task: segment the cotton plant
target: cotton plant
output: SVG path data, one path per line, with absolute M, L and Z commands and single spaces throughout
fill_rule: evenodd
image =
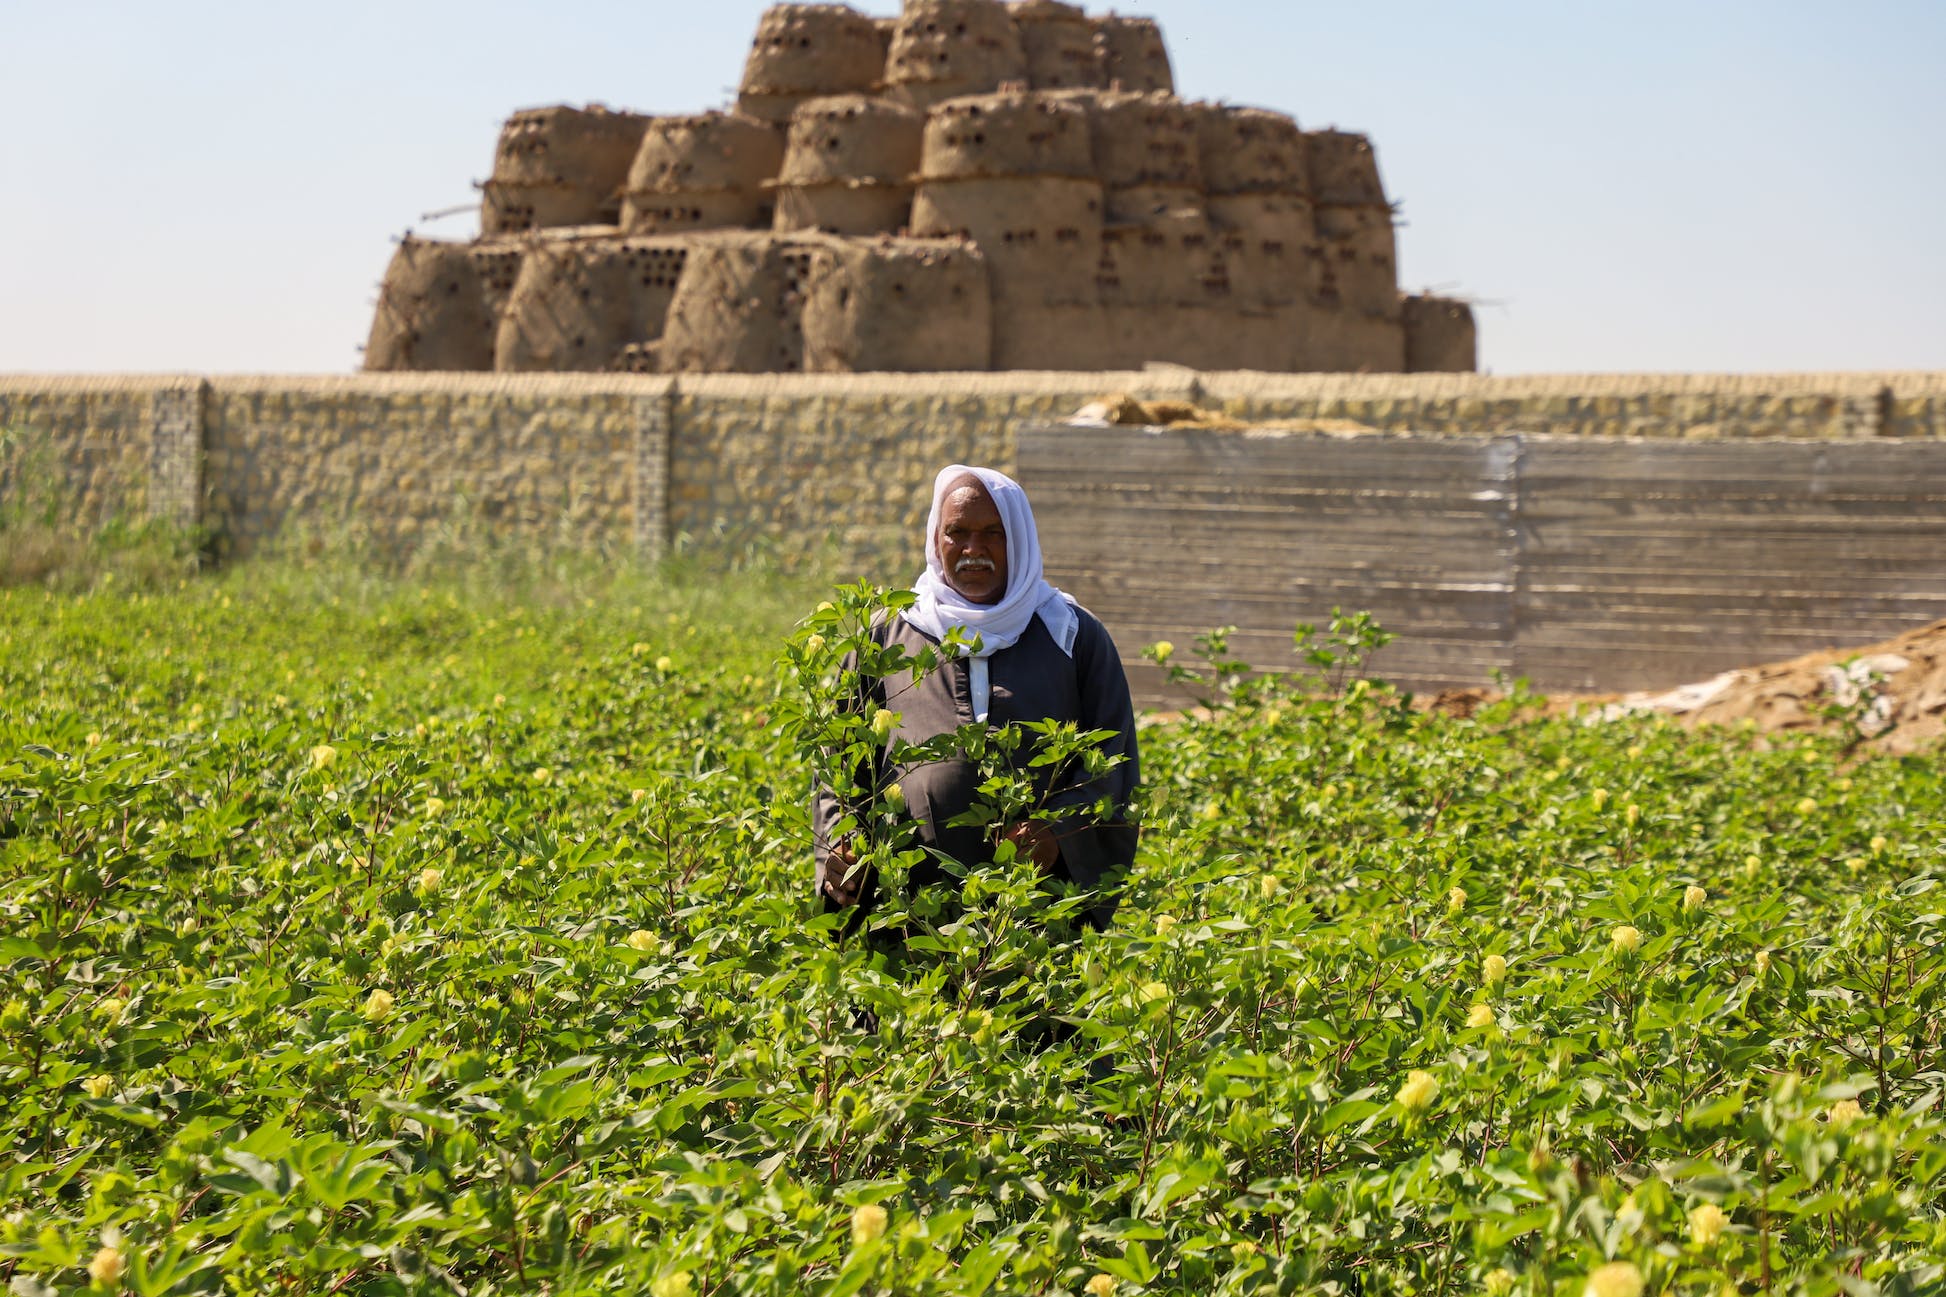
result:
M 843 684 L 885 602 L 869 589 L 812 592 L 766 623 L 722 589 L 472 603 L 434 582 L 351 585 L 271 574 L 171 594 L 0 591 L 0 1132 L 0 1264 L 17 1292 L 934 1293 L 1476 1293 L 1532 1295 L 1930 1293 L 1946 1281 L 1937 1016 L 1946 967 L 1936 938 L 1942 796 L 1932 763 L 1861 755 L 1831 738 L 1550 718 L 1520 691 L 1466 720 L 1429 714 L 1349 666 L 1265 678 L 1225 648 L 1218 706 L 1143 727 L 1142 849 L 1105 932 L 1076 922 L 1029 861 L 1005 858 L 909 896 L 896 875 L 914 848 L 882 757 L 898 731 Z M 811 897 L 810 784 L 847 764 L 868 772 L 853 816 L 893 884 L 855 932 Z M 1033 745 L 1086 765 L 1087 734 L 950 735 L 936 751 L 980 751 L 996 822 L 1036 807 L 1013 765 Z M 1170 665 L 1215 670 L 1189 646 Z

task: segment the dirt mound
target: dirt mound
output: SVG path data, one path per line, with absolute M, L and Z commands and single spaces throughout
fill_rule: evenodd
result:
M 1141 401 L 1125 392 L 1110 393 L 1082 406 L 1067 421 L 1070 425 L 1093 427 L 1122 426 L 1191 428 L 1212 431 L 1291 431 L 1357 434 L 1374 432 L 1370 426 L 1345 419 L 1290 419 L 1259 423 L 1244 422 L 1221 412 L 1186 401 L 1168 400 Z
M 1755 728 L 1768 732 L 1849 732 L 1865 748 L 1896 756 L 1938 748 L 1946 734 L 1946 619 L 1865 648 L 1819 651 L 1780 663 L 1736 669 L 1705 680 L 1664 691 L 1641 691 L 1624 695 L 1554 695 L 1542 701 L 1545 715 L 1579 715 L 1593 724 L 1643 714 L 1663 714 L 1692 729 L 1707 725 Z M 1424 710 L 1464 719 L 1506 695 L 1489 687 L 1447 689 L 1418 700 Z
M 1641 692 L 1600 704 L 1591 714 L 1600 719 L 1650 712 L 1668 714 L 1687 726 L 1753 724 L 1766 731 L 1848 730 L 1857 733 L 1867 746 L 1890 754 L 1906 754 L 1938 745 L 1946 732 L 1946 619 L 1865 648 L 1819 651 L 1787 662 L 1730 671 L 1708 680 L 1657 693 Z

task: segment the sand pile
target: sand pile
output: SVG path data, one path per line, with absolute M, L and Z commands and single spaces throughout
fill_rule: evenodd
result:
M 1167 427 L 1213 431 L 1283 431 L 1358 434 L 1376 432 L 1371 426 L 1346 419 L 1282 419 L 1265 422 L 1248 422 L 1192 402 L 1175 400 L 1142 400 L 1118 391 L 1087 402 L 1065 422 L 1077 427 Z
M 1658 693 L 1642 692 L 1602 704 L 1589 715 L 1600 720 L 1650 711 L 1670 715 L 1687 726 L 1754 724 L 1765 731 L 1852 730 L 1871 748 L 1891 754 L 1906 754 L 1938 745 L 1946 731 L 1946 619 L 1866 648 L 1822 651 L 1782 663 L 1730 671 L 1709 680 Z

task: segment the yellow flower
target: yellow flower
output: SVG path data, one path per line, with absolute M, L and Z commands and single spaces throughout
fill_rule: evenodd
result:
M 1641 812 L 1639 806 L 1634 803 L 1628 803 L 1624 810 L 1624 818 L 1627 825 L 1633 826 L 1638 823 Z
M 1474 1004 L 1469 1011 L 1466 1021 L 1466 1027 L 1474 1029 L 1492 1027 L 1497 1021 L 1493 1010 L 1489 1004 Z
M 436 818 L 442 815 L 446 809 L 447 803 L 439 797 L 428 797 L 424 805 L 424 812 L 427 818 Z
M 1611 934 L 1611 942 L 1614 949 L 1619 952 L 1634 952 L 1640 947 L 1641 935 L 1638 929 L 1630 925 L 1622 925 L 1614 928 Z
M 1259 879 L 1259 890 L 1262 897 L 1267 899 L 1277 894 L 1281 889 L 1281 883 L 1277 875 L 1270 873 L 1263 873 Z
M 1818 805 L 1814 798 L 1806 796 L 1796 803 L 1795 810 L 1799 815 L 1807 816 L 1817 812 Z
M 1770 972 L 1772 965 L 1772 960 L 1768 951 L 1760 950 L 1754 956 L 1753 965 L 1756 976 L 1763 977 Z
M 1688 1214 L 1689 1233 L 1692 1240 L 1698 1247 L 1707 1248 L 1715 1244 L 1729 1223 L 1729 1216 L 1715 1203 L 1704 1203 L 1691 1210 Z
M 1138 991 L 1138 998 L 1142 1003 L 1167 1002 L 1171 997 L 1170 988 L 1164 983 L 1160 981 L 1152 981 L 1142 985 Z
M 1178 924 L 1178 920 L 1173 916 L 1165 914 L 1157 916 L 1155 920 L 1155 931 L 1158 936 L 1165 936 Z
M 1449 890 L 1446 900 L 1447 909 L 1449 913 L 1456 913 L 1462 910 L 1467 902 L 1467 894 L 1463 888 L 1456 886 Z
M 888 1221 L 888 1213 L 884 1207 L 876 1204 L 866 1204 L 856 1208 L 852 1214 L 850 1227 L 853 1246 L 861 1246 L 880 1238 L 885 1232 Z
M 1883 854 L 1889 845 L 1888 839 L 1883 835 L 1875 835 L 1870 839 L 1869 848 L 1874 855 Z
M 875 735 L 882 740 L 889 740 L 900 720 L 900 714 L 886 709 L 881 709 L 872 714 L 871 727 Z
M 1644 1297 L 1644 1280 L 1636 1266 L 1627 1262 L 1613 1262 L 1599 1267 L 1588 1275 L 1582 1297 Z
M 117 1248 L 105 1246 L 99 1249 L 86 1268 L 93 1281 L 101 1286 L 113 1288 L 119 1286 L 126 1269 L 125 1257 Z
M 1407 1079 L 1400 1087 L 1396 1095 L 1397 1103 L 1409 1113 L 1415 1114 L 1423 1112 L 1432 1106 L 1440 1091 L 1440 1084 L 1432 1074 L 1422 1070 L 1415 1069 L 1410 1071 Z
M 1596 788 L 1591 794 L 1591 798 L 1597 811 L 1602 810 L 1611 795 L 1605 788 Z
M 625 944 L 636 951 L 648 953 L 659 953 L 663 947 L 660 938 L 651 931 L 637 929 L 626 938 Z
M 655 668 L 659 673 L 667 674 L 673 671 L 676 665 L 669 655 L 662 655 L 655 660 Z
M 689 1297 L 693 1290 L 691 1274 L 686 1271 L 674 1271 L 659 1276 L 651 1281 L 650 1288 L 651 1297 Z
M 822 651 L 826 643 L 825 639 L 821 634 L 813 633 L 805 639 L 803 646 L 807 656 L 814 656 Z
M 1744 871 L 1747 878 L 1754 878 L 1761 867 L 1761 858 L 1753 854 L 1745 857 L 1744 862 Z
M 1863 1109 L 1857 1101 L 1852 1099 L 1843 1099 L 1834 1103 L 1828 1112 L 1828 1124 L 1832 1130 L 1844 1130 L 1864 1117 Z
M 538 767 L 531 772 L 531 778 L 534 783 L 544 785 L 551 783 L 554 777 L 554 772 L 549 767 Z
M 114 1077 L 104 1074 L 89 1077 L 81 1083 L 81 1088 L 92 1098 L 98 1100 L 105 1098 L 115 1087 Z
M 1484 1277 L 1483 1288 L 1488 1297 L 1508 1297 L 1512 1292 L 1517 1278 L 1504 1268 L 1496 1268 Z
M 90 747 L 97 746 L 102 742 L 102 735 L 98 732 L 90 732 L 85 739 L 86 745 Z
M 1842 777 L 1836 781 L 1834 786 L 1841 792 L 1848 792 L 1854 787 L 1854 781 L 1849 777 Z
M 1086 1283 L 1084 1291 L 1091 1297 L 1111 1297 L 1117 1286 L 1116 1281 L 1113 1277 L 1105 1273 L 1096 1273 Z
M 435 890 L 439 885 L 443 876 L 442 871 L 435 867 L 428 867 L 421 870 L 417 878 L 417 886 L 419 891 L 428 892 Z
M 336 761 L 337 753 L 335 748 L 327 744 L 321 744 L 313 747 L 309 754 L 312 770 L 322 770 L 331 766 Z
M 364 1017 L 373 1022 L 381 1022 L 391 1015 L 395 1002 L 394 997 L 388 992 L 382 989 L 373 989 L 360 1011 Z
M 1854 873 L 1862 872 L 1867 862 L 1861 857 L 1851 857 L 1846 860 L 1845 863 L 1848 870 Z
M 1698 885 L 1690 885 L 1684 891 L 1682 903 L 1682 907 L 1685 912 L 1693 911 L 1704 905 L 1707 899 L 1707 894 L 1704 888 Z
M 127 1009 L 127 999 L 116 997 L 104 1000 L 94 1008 L 93 1015 L 111 1026 L 119 1024 L 125 1016 Z
M 1482 974 L 1484 982 L 1490 987 L 1500 986 L 1505 981 L 1508 969 L 1507 961 L 1502 955 L 1495 953 L 1486 956 L 1483 962 Z
M 648 797 L 648 790 L 643 788 L 631 789 L 630 799 L 632 804 L 638 804 Z
M 1174 646 L 1172 642 L 1165 640 L 1156 642 L 1151 649 L 1152 657 L 1158 665 L 1164 665 L 1170 660 L 1174 652 Z

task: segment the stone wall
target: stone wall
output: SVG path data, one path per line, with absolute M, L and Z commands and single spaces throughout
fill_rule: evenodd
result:
M 1261 375 L 1164 368 L 1142 373 L 1037 373 L 825 376 L 363 375 L 340 377 L 0 377 L 0 426 L 14 437 L 0 484 L 10 504 L 50 491 L 75 528 L 159 516 L 204 525 L 228 553 L 244 555 L 280 533 L 357 534 L 386 546 L 493 535 L 657 551 L 671 540 L 801 543 L 832 537 L 859 557 L 903 552 L 937 466 L 959 459 L 1015 468 L 1018 428 L 1061 420 L 1089 399 L 1113 392 L 1193 402 L 1243 418 L 1424 435 L 1629 435 L 1680 439 L 1946 437 L 1946 374 L 1696 376 Z
M 1883 405 L 1882 435 L 1911 437 L 1916 436 L 1937 436 L 1946 430 L 1946 372 L 1895 376 L 1898 380 L 1888 383 Z
M 93 531 L 113 521 L 140 522 L 157 515 L 183 521 L 193 508 L 200 487 L 198 454 L 184 454 L 184 426 L 196 416 L 203 380 L 170 376 L 0 378 L 0 495 L 5 514 L 46 512 L 78 529 Z
M 1015 373 L 882 379 L 701 376 L 678 380 L 670 447 L 671 535 L 741 544 L 760 538 L 788 545 L 833 541 L 868 562 L 909 556 L 911 528 L 923 522 L 933 476 L 941 465 L 957 462 L 1015 468 L 1015 431 L 1024 424 L 1058 421 L 1107 389 L 1135 389 L 1156 397 L 1188 397 L 1192 376 Z
M 637 501 L 652 498 L 654 485 L 643 481 L 642 450 L 659 405 L 657 382 L 565 380 L 546 376 L 411 381 L 376 377 L 296 379 L 240 378 L 211 380 L 205 430 L 204 523 L 231 553 L 246 553 L 293 526 L 326 537 L 353 533 L 387 547 L 426 543 L 444 529 L 459 544 L 475 537 L 534 537 L 580 546 L 634 542 Z M 664 457 L 651 453 L 646 472 L 660 474 Z

